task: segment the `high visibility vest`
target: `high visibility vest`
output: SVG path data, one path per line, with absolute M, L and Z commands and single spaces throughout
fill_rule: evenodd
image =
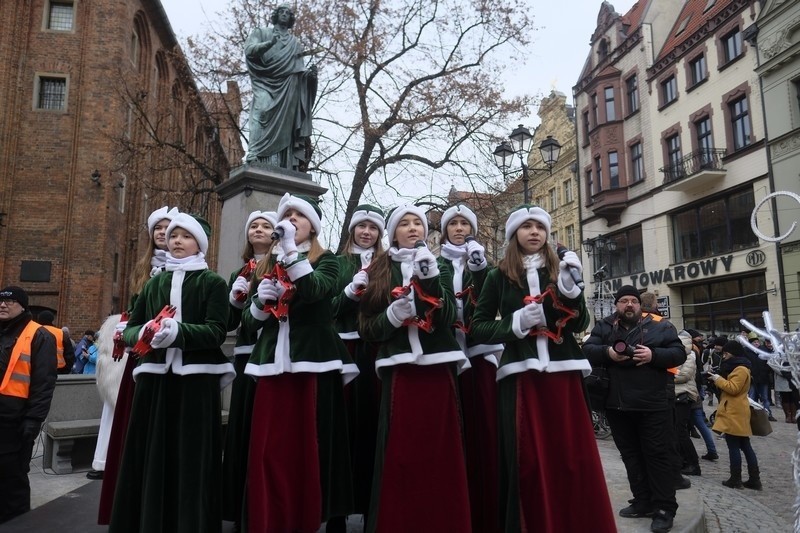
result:
M 663 318 L 663 316 L 659 314 L 653 313 L 647 313 L 651 318 L 654 322 L 660 322 Z M 667 371 L 676 376 L 679 372 L 679 367 L 671 367 L 673 368 L 668 368 Z
M 63 337 L 64 337 L 62 330 L 54 326 L 47 325 L 42 326 L 51 333 L 55 337 L 57 350 L 57 368 L 62 369 L 66 367 L 66 363 L 64 357 Z
M 24 329 L 18 339 L 12 351 L 8 367 L 0 385 L 0 394 L 24 398 L 28 398 L 29 394 L 31 375 L 31 362 L 32 340 L 36 332 L 42 326 L 31 320 Z

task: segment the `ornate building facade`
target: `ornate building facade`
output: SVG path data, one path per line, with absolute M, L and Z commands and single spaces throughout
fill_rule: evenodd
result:
M 75 331 L 98 327 L 105 315 L 125 309 L 129 298 L 128 283 L 133 264 L 149 247 L 145 222 L 148 212 L 167 204 L 206 217 L 214 228 L 218 224 L 219 204 L 212 188 L 226 178 L 232 162 L 243 155 L 235 128 L 238 90 L 231 90 L 233 118 L 220 119 L 211 115 L 191 76 L 160 0 L 94 1 L 36 0 L 0 3 L 0 12 L 8 25 L 0 40 L 0 101 L 4 102 L 0 125 L 0 281 L 21 286 L 30 293 L 33 312 L 48 308 L 57 314 L 56 323 L 70 326 Z M 214 244 L 207 257 L 215 258 Z

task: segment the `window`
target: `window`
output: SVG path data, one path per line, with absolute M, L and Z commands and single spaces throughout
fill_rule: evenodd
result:
M 689 62 L 691 81 L 691 86 L 695 86 L 705 80 L 707 74 L 705 57 L 702 54 Z
M 767 286 L 764 273 L 731 280 L 705 282 L 700 284 L 680 288 L 683 305 L 684 326 L 706 331 L 714 331 L 720 334 L 726 333 L 732 335 L 741 331 L 740 318 L 745 318 L 756 326 L 763 327 L 762 311 L 770 306 L 767 300 Z
M 699 163 L 704 167 L 712 163 L 714 155 L 713 153 L 714 147 L 711 129 L 711 122 L 710 117 L 705 117 L 694 123 L 697 137 L 697 144 L 700 155 Z
M 677 82 L 674 74 L 661 83 L 662 106 L 665 106 L 671 103 L 677 99 Z
M 680 136 L 676 134 L 665 139 L 667 150 L 667 176 L 671 179 L 675 179 L 683 176 L 682 155 L 680 140 Z
M 643 157 L 641 141 L 631 146 L 631 156 L 632 182 L 638 182 L 644 179 Z
M 741 56 L 743 52 L 742 41 L 742 35 L 738 28 L 722 37 L 724 64 L 726 64 L 736 59 Z
M 571 203 L 573 201 L 572 180 L 568 179 L 563 182 L 563 189 L 564 203 L 567 204 Z
M 634 74 L 626 80 L 626 88 L 628 107 L 628 114 L 633 113 L 639 109 L 639 101 L 638 82 L 637 75 Z
M 752 188 L 733 193 L 725 197 L 710 200 L 673 215 L 672 220 L 675 258 L 676 263 L 730 252 L 758 245 L 758 239 L 750 229 L 749 220 L 755 204 Z
M 729 104 L 730 110 L 730 117 L 732 128 L 734 150 L 738 150 L 747 146 L 750 144 L 751 129 L 750 124 L 747 97 L 743 96 Z
M 796 106 L 796 111 L 800 112 L 800 79 L 791 80 L 794 87 L 796 101 L 797 107 Z
M 140 48 L 140 41 L 138 32 L 135 28 L 131 33 L 130 42 L 130 59 L 132 64 L 137 67 L 139 66 Z
M 589 142 L 590 122 L 589 117 L 589 112 L 587 111 L 583 113 L 583 121 L 584 145 L 587 145 Z
M 553 188 L 549 190 L 549 201 L 550 211 L 554 211 L 558 206 L 557 189 Z
M 602 263 L 596 264 L 595 269 L 599 268 L 605 264 L 608 271 L 608 277 L 613 278 L 629 275 L 644 271 L 644 260 L 641 225 L 606 237 L 617 245 L 614 252 L 610 252 L 606 251 L 602 254 L 596 254 L 595 259 L 602 260 Z
M 566 245 L 568 249 L 572 250 L 576 250 L 575 234 L 575 230 L 574 225 L 570 225 L 565 228 L 566 238 Z
M 595 194 L 592 170 L 588 169 L 585 173 L 586 179 L 586 189 L 588 194 L 589 200 Z
M 609 178 L 610 182 L 609 187 L 613 189 L 619 188 L 619 167 L 618 154 L 615 150 L 609 153 Z
M 613 87 L 608 87 L 604 89 L 605 103 L 606 121 L 611 121 L 616 120 L 615 112 L 614 97 L 614 91 Z
M 555 243 L 559 243 L 558 232 L 559 231 L 552 231 L 550 235 L 550 242 Z
M 71 31 L 73 28 L 73 18 L 74 6 L 72 2 L 50 2 L 49 4 L 47 24 L 46 26 L 48 30 L 67 31 Z
M 602 161 L 600 157 L 595 158 L 596 182 L 596 188 L 597 192 L 603 191 L 602 178 Z
M 596 93 L 591 95 L 591 102 L 592 122 L 594 126 L 598 126 L 598 98 Z
M 37 109 L 63 110 L 66 108 L 66 79 L 54 77 L 40 77 L 38 80 L 38 86 Z

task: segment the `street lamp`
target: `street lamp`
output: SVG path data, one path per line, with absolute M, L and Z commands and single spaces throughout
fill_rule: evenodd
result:
M 542 160 L 546 166 L 541 168 L 529 168 L 525 162 L 530 151 L 533 137 L 528 129 L 521 124 L 513 130 L 509 136 L 510 141 L 503 141 L 496 148 L 493 153 L 496 165 L 500 168 L 505 177 L 511 166 L 515 153 L 519 158 L 522 172 L 524 204 L 530 204 L 529 177 L 529 171 L 547 171 L 552 175 L 552 169 L 557 164 L 562 146 L 550 135 L 540 143 L 539 150 Z
M 610 301 L 605 292 L 605 287 L 603 282 L 610 273 L 607 263 L 603 263 L 603 258 L 607 251 L 609 258 L 617 248 L 617 244 L 615 239 L 600 235 L 593 239 L 586 239 L 582 243 L 585 252 L 595 258 L 592 262 L 593 273 L 592 273 L 595 283 L 595 296 L 593 302 L 587 302 L 587 304 L 594 308 L 595 318 L 599 319 L 612 313 L 614 309 Z

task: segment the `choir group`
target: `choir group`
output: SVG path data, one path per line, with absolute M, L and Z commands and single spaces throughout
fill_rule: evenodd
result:
M 439 258 L 427 248 L 428 221 L 422 208 L 405 204 L 386 213 L 376 206 L 360 205 L 353 214 L 343 252 L 336 256 L 319 243 L 323 215 L 315 199 L 286 193 L 275 211 L 253 211 L 245 222 L 241 265 L 227 281 L 208 269 L 205 259 L 211 230 L 203 219 L 162 207 L 147 218 L 151 244 L 132 281 L 134 295 L 118 331 L 130 348 L 111 435 L 98 520 L 113 532 L 219 532 L 225 519 L 244 532 L 288 532 L 345 531 L 347 515 L 364 515 L 364 531 L 386 533 L 428 532 L 615 531 L 615 523 L 582 387 L 582 377 L 591 370 L 576 341 L 589 322 L 584 296 L 575 279 L 582 265 L 574 252 L 558 253 L 550 239 L 551 216 L 537 205 L 514 208 L 506 222 L 507 250 L 499 265 L 490 265 L 478 240 L 478 216 L 465 205 L 452 206 L 441 217 L 442 243 Z M 227 424 L 222 426 L 220 388 L 233 384 Z M 220 349 L 229 331 L 237 331 L 233 362 Z

